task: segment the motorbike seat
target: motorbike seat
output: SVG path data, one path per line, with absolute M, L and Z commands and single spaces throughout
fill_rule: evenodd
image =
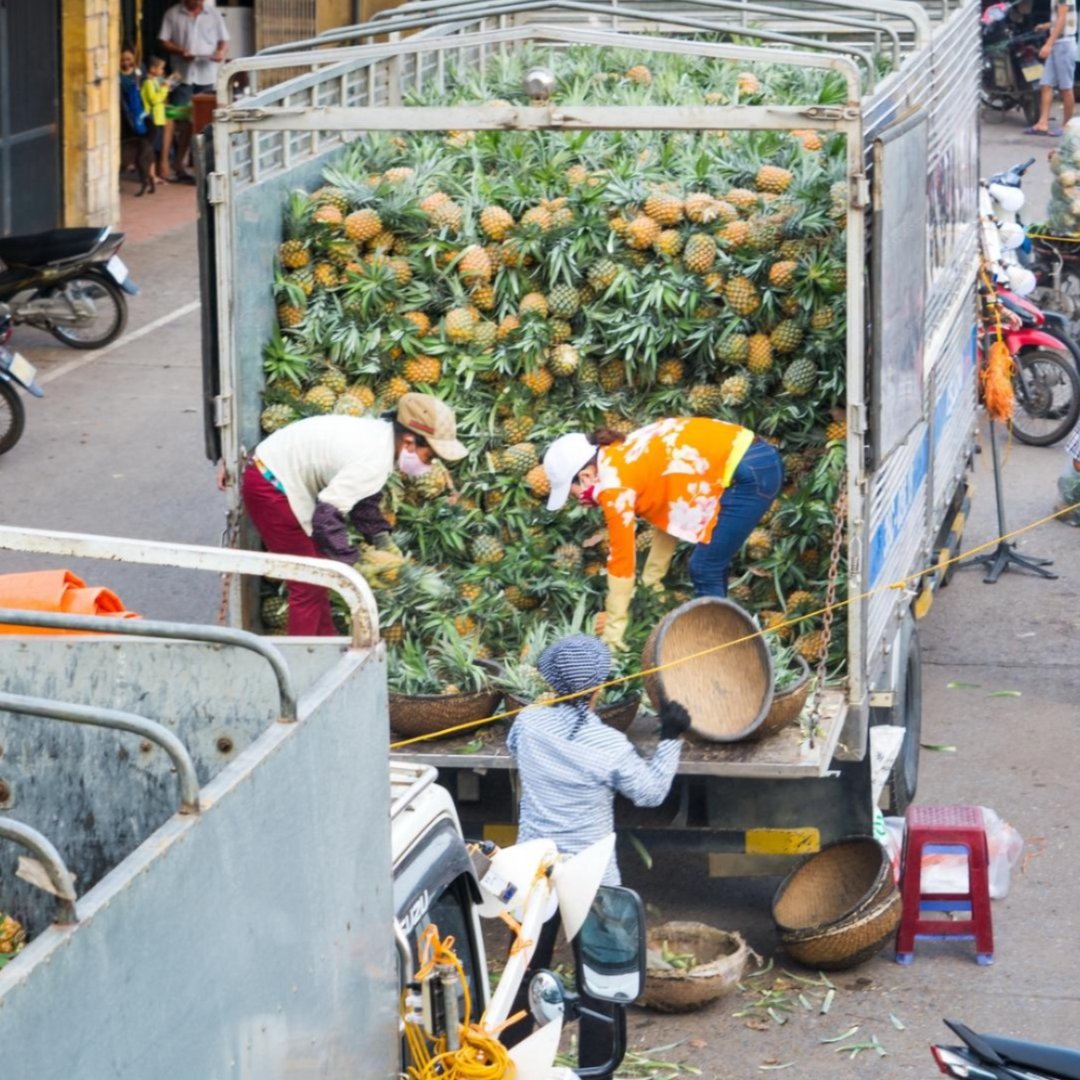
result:
M 1062 1080 L 1080 1080 L 1080 1051 L 1060 1047 L 1037 1044 L 1019 1040 L 989 1035 L 981 1035 L 983 1039 L 1004 1059 L 1011 1065 L 1045 1072 Z
M 53 230 L 31 235 L 0 237 L 0 260 L 9 265 L 38 266 L 85 256 L 95 250 L 109 230 L 100 228 L 74 228 Z

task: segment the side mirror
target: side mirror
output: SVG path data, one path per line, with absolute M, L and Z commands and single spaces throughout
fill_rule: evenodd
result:
M 566 1006 L 564 985 L 560 977 L 549 970 L 541 969 L 535 973 L 529 983 L 528 996 L 530 1010 L 537 1023 L 542 1026 L 558 1019 L 564 1019 Z
M 626 1005 L 632 1002 L 640 995 L 644 985 L 646 960 L 645 917 L 643 904 L 637 893 L 627 888 L 601 885 L 576 941 L 579 988 L 592 999 Z

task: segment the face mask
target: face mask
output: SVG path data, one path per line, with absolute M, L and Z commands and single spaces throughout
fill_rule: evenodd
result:
M 413 478 L 418 477 L 428 472 L 431 466 L 423 462 L 421 458 L 413 451 L 407 448 L 402 448 L 399 454 L 398 463 L 398 469 L 403 475 Z
M 593 507 L 597 505 L 595 495 L 596 483 L 582 489 L 577 493 L 577 497 L 580 504 L 587 507 Z

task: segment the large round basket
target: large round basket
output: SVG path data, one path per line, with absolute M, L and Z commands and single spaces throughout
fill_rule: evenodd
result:
M 641 699 L 639 694 L 633 694 L 612 704 L 599 707 L 596 711 L 601 720 L 605 723 L 622 732 L 626 732 L 632 724 L 638 713 Z M 507 693 L 505 702 L 507 710 L 525 708 L 532 703 Z
M 775 691 L 767 714 L 760 727 L 750 737 L 756 739 L 763 739 L 785 728 L 798 719 L 804 708 L 810 691 L 812 674 L 809 666 L 802 657 L 796 657 L 803 670 L 795 683 L 781 691 Z
M 838 970 L 853 967 L 872 958 L 894 937 L 902 916 L 902 897 L 890 878 L 872 902 L 834 925 L 796 934 L 780 933 L 780 940 L 786 952 L 794 959 L 811 968 Z
M 646 677 L 645 688 L 655 708 L 660 708 L 661 688 L 668 698 L 684 705 L 692 716 L 691 731 L 705 740 L 727 743 L 747 738 L 757 730 L 768 713 L 773 695 L 773 670 L 770 652 L 748 612 L 726 598 L 702 597 L 688 602 L 668 613 L 650 635 L 641 659 L 644 669 L 670 664 L 676 665 Z M 676 661 L 729 642 L 739 642 L 681 663 Z
M 655 965 L 650 961 L 647 971 L 645 988 L 638 1004 L 664 1012 L 682 1012 L 694 1010 L 732 991 L 742 978 L 750 958 L 755 955 L 739 934 L 726 932 L 698 922 L 670 922 L 650 929 L 647 933 L 647 944 L 650 954 L 660 953 L 665 941 L 670 952 L 694 954 L 698 962 L 694 967 L 684 970 Z
M 405 695 L 390 693 L 389 698 L 390 728 L 401 736 L 431 735 L 462 724 L 483 719 L 496 713 L 502 694 L 495 689 L 476 692 L 441 695 Z

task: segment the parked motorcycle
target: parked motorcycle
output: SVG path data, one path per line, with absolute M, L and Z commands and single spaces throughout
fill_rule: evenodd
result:
M 982 103 L 989 111 L 987 115 L 1004 117 L 1005 113 L 1015 108 L 1021 109 L 1028 124 L 1036 123 L 1040 113 L 1039 81 L 1044 67 L 1038 53 L 1047 36 L 1044 31 L 1020 32 L 1013 16 L 1013 9 L 1017 7 L 1019 0 L 1006 3 L 996 3 L 987 7 L 981 14 L 981 29 L 983 60 L 980 97 Z
M 16 386 L 39 398 L 45 396 L 36 382 L 36 368 L 17 352 L 9 348 L 7 344 L 12 332 L 12 316 L 6 305 L 0 304 L 0 455 L 13 448 L 21 436 L 25 425 L 25 410 Z
M 99 348 L 116 339 L 124 330 L 127 319 L 126 294 L 135 295 L 138 291 L 118 253 L 125 234 L 112 232 L 107 228 L 58 229 L 38 234 L 0 238 L 0 301 L 9 305 L 14 323 L 31 325 L 49 332 L 67 346 L 80 349 Z
M 963 1046 L 931 1046 L 931 1053 L 941 1073 L 959 1080 L 1080 1080 L 1080 1052 L 1060 1047 L 977 1033 L 960 1022 L 945 1019 L 944 1023 L 963 1041 Z

